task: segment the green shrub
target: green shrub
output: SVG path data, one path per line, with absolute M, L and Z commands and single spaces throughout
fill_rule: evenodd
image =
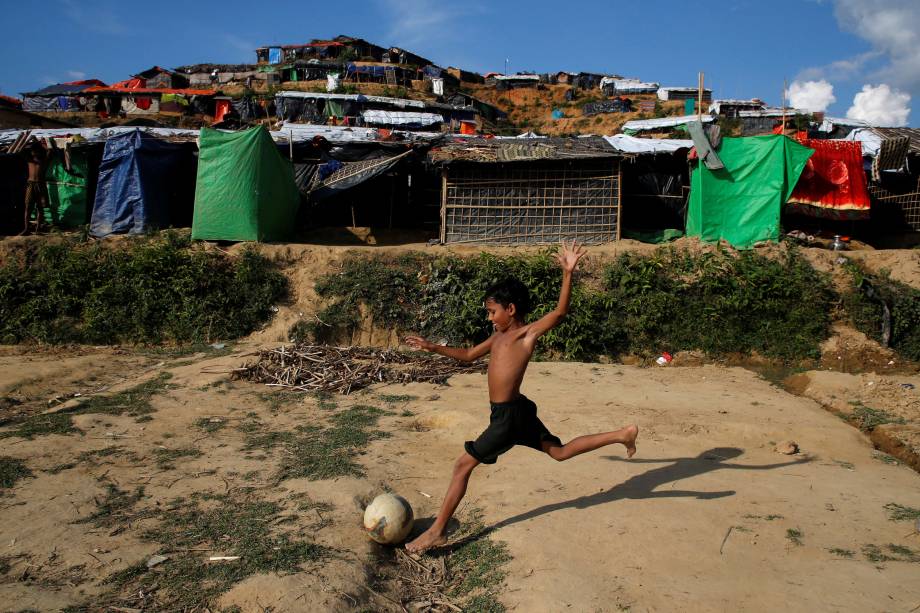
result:
M 272 263 L 253 250 L 245 250 L 238 258 L 191 248 L 188 239 L 166 232 L 158 238 L 140 239 L 124 247 L 74 241 L 42 246 L 10 257 L 0 267 L 0 341 L 7 343 L 29 342 L 110 344 L 121 342 L 154 343 L 165 341 L 198 342 L 239 337 L 249 333 L 271 317 L 273 304 L 285 295 L 288 282 Z
M 627 352 L 648 356 L 667 351 L 699 349 L 713 355 L 758 352 L 766 356 L 789 360 L 818 356 L 820 342 L 827 338 L 834 297 L 827 278 L 813 269 L 797 252 L 791 251 L 775 260 L 750 252 L 734 254 L 718 250 L 697 255 L 665 248 L 649 256 L 625 254 L 603 267 L 600 279 L 585 273 L 574 287 L 569 313 L 562 323 L 543 337 L 540 351 L 570 359 L 591 359 L 603 355 L 614 356 Z M 357 323 L 359 302 L 367 306 L 375 321 L 405 331 L 416 331 L 433 340 L 457 344 L 482 342 L 492 331 L 482 306 L 485 289 L 510 275 L 519 279 L 530 289 L 533 309 L 529 319 L 533 321 L 555 308 L 562 276 L 550 250 L 536 255 L 501 257 L 484 253 L 467 259 L 454 256 L 433 258 L 414 253 L 400 262 L 356 257 L 346 260 L 342 272 L 325 278 L 316 286 L 321 295 L 332 301 L 318 316 L 324 325 L 313 325 L 317 340 L 327 341 L 344 332 L 350 332 Z
M 882 341 L 884 313 L 883 302 L 888 307 L 890 315 L 890 331 L 889 346 L 910 360 L 920 360 L 920 291 L 900 282 L 891 279 L 886 275 L 871 275 L 858 265 L 851 261 L 845 266 L 851 280 L 851 290 L 843 295 L 842 303 L 854 327 L 876 341 Z

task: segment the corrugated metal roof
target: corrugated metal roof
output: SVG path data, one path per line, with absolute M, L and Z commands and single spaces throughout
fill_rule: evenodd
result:
M 457 162 L 490 163 L 547 160 L 562 160 L 608 158 L 620 157 L 620 153 L 601 137 L 567 138 L 561 137 L 488 139 L 479 137 L 455 138 L 450 142 L 432 149 L 429 153 L 429 158 L 433 163 L 446 164 Z

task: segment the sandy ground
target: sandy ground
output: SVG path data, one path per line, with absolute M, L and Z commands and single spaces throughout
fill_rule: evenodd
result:
M 891 503 L 920 508 L 920 475 L 903 464 L 885 463 L 866 436 L 824 408 L 824 394 L 846 399 L 864 389 L 868 375 L 825 373 L 813 377 L 811 397 L 792 395 L 744 369 L 715 366 L 643 368 L 637 366 L 539 362 L 531 365 L 523 390 L 540 406 L 541 417 L 561 439 L 636 422 L 641 430 L 638 456 L 626 462 L 622 448 L 610 448 L 560 464 L 530 449 L 514 448 L 494 466 L 477 468 L 462 510 L 481 509 L 491 539 L 506 542 L 512 557 L 502 595 L 503 605 L 515 611 L 685 611 L 766 610 L 910 611 L 920 604 L 917 562 L 869 562 L 862 553 L 864 546 L 896 544 L 920 551 L 920 539 L 909 523 L 889 521 L 884 505 Z M 233 355 L 211 357 L 206 354 L 163 362 L 140 356 L 116 365 L 122 380 L 104 393 L 115 392 L 168 370 L 173 387 L 154 398 L 153 420 L 140 423 L 130 416 L 78 415 L 73 419 L 84 434 L 0 439 L 4 455 L 24 459 L 34 474 L 0 496 L 0 557 L 9 561 L 10 570 L 0 577 L 0 611 L 51 610 L 89 601 L 105 591 L 104 576 L 147 558 L 157 547 L 140 539 L 146 521 L 136 521 L 117 534 L 72 522 L 93 512 L 107 482 L 123 488 L 145 485 L 144 506 L 197 492 L 249 486 L 265 500 L 282 501 L 299 492 L 332 505 L 332 523 L 312 534 L 317 542 L 336 548 L 341 554 L 321 565 L 288 575 L 256 575 L 221 597 L 218 607 L 237 605 L 244 611 L 307 611 L 387 610 L 392 607 L 364 589 L 376 552 L 360 530 L 360 502 L 389 487 L 411 501 L 422 526 L 435 513 L 453 462 L 465 440 L 475 437 L 487 423 L 485 376 L 457 375 L 445 387 L 422 384 L 383 387 L 336 400 L 341 410 L 354 402 L 384 407 L 382 394 L 411 395 L 379 423 L 392 437 L 372 442 L 361 460 L 366 477 L 272 482 L 280 452 L 247 452 L 237 424 L 254 417 L 272 429 L 285 431 L 316 420 L 320 414 L 313 397 L 278 409 L 261 396 L 265 387 L 228 379 L 227 371 L 244 361 L 253 344 L 241 344 Z M 112 362 L 112 351 L 83 349 L 71 356 L 60 351 L 54 365 L 37 356 L 3 354 L 3 389 L 18 390 L 21 410 L 44 408 L 62 376 L 78 367 L 90 372 Z M 83 453 L 114 445 L 134 453 L 97 458 L 56 474 L 44 472 Z M 173 469 L 157 470 L 153 461 L 157 448 L 201 450 L 201 457 L 178 459 Z M 905 396 L 876 376 L 876 384 L 891 392 L 891 404 L 915 410 L 917 394 Z M 202 433 L 193 423 L 204 417 L 226 419 L 228 426 L 213 434 Z M 792 439 L 802 448 L 797 456 L 780 455 L 773 447 Z M 787 529 L 801 532 L 800 545 L 787 538 Z M 841 557 L 830 549 L 853 551 L 853 558 Z

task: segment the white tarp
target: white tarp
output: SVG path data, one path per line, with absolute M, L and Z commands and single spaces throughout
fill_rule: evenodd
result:
M 618 93 L 648 93 L 657 92 L 660 84 L 656 82 L 642 82 L 636 79 L 618 79 L 610 77 L 605 77 L 601 79 L 600 86 L 602 90 L 607 84 L 612 84 Z
M 882 137 L 869 128 L 858 128 L 851 131 L 843 140 L 848 141 L 857 141 L 861 143 L 862 149 L 862 155 L 874 158 L 878 155 L 882 141 Z
M 346 100 L 369 102 L 387 104 L 401 108 L 407 107 L 418 108 L 425 108 L 425 104 L 423 101 L 377 96 L 370 96 L 351 94 L 344 94 L 322 93 L 294 91 L 282 91 L 275 94 L 276 98 L 296 98 L 319 99 Z
M 444 92 L 444 78 L 431 78 L 432 88 L 432 94 L 439 96 L 443 96 Z
M 753 106 L 757 106 L 762 110 L 765 106 L 762 101 L 750 99 L 746 100 L 736 99 L 718 99 L 710 102 L 709 107 L 709 112 L 715 115 L 720 114 L 721 107 L 722 105 L 733 106 L 740 105 Z
M 659 100 L 666 101 L 670 100 L 670 92 L 681 93 L 693 93 L 698 95 L 698 88 L 686 87 L 662 87 L 657 90 L 657 96 Z M 703 89 L 704 93 L 711 91 L 710 90 Z
M 380 140 L 377 128 L 364 127 L 330 126 L 284 122 L 279 131 L 270 132 L 275 142 L 287 142 L 291 139 L 295 142 L 304 142 L 312 140 L 316 136 L 322 136 L 331 143 L 372 142 Z M 396 136 L 407 142 L 430 141 L 445 136 L 439 132 L 410 132 L 394 131 L 391 136 Z M 453 138 L 461 135 L 452 135 Z
M 693 147 L 693 140 L 671 139 L 659 139 L 639 138 L 623 134 L 603 137 L 609 144 L 619 151 L 629 153 L 649 153 L 672 152 L 684 148 L 688 149 Z
M 789 118 L 791 118 L 798 114 L 803 115 L 809 115 L 809 111 L 802 109 L 788 108 L 784 109 L 775 107 L 767 107 L 760 110 L 742 110 L 738 111 L 738 117 L 747 118 L 781 117 L 784 115 Z
M 493 79 L 502 81 L 509 80 L 522 80 L 539 81 L 540 77 L 536 74 L 517 74 L 513 75 L 496 75 Z
M 340 78 L 338 73 L 327 73 L 327 84 L 326 86 L 327 92 L 334 92 L 339 86 Z
M 698 115 L 687 115 L 645 120 L 634 120 L 626 122 L 621 128 L 625 131 L 636 131 L 661 129 L 683 125 L 700 119 Z M 703 114 L 700 120 L 704 123 L 712 122 L 715 119 L 709 115 Z
M 852 119 L 831 117 L 825 116 L 817 131 L 829 133 L 833 131 L 838 127 L 848 127 L 852 128 L 863 127 L 868 127 L 868 125 L 865 121 Z
M 431 113 L 401 112 L 374 110 L 367 110 L 362 112 L 362 116 L 365 122 L 370 124 L 385 125 L 412 125 L 429 126 L 439 124 L 445 122 L 441 114 Z
M 178 137 L 196 139 L 199 134 L 199 130 L 195 130 L 168 128 L 159 128 L 128 126 L 105 128 L 73 128 L 35 129 L 31 130 L 31 135 L 36 139 L 51 138 L 66 138 L 72 136 L 78 136 L 90 142 L 106 141 L 110 138 L 139 129 L 143 132 L 154 136 L 166 138 L 171 137 Z M 0 130 L 0 144 L 10 144 L 25 130 L 11 129 L 9 130 Z

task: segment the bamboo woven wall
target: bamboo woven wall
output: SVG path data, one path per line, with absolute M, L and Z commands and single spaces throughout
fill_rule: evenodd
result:
M 618 240 L 620 213 L 620 168 L 618 159 L 604 158 L 585 160 L 548 160 L 535 162 L 489 163 L 456 165 L 445 170 L 442 195 L 441 238 L 444 243 L 546 244 L 575 239 L 584 244 L 599 244 Z
M 890 191 L 874 183 L 870 183 L 869 188 L 870 195 L 874 201 L 872 206 L 897 207 L 900 212 L 899 216 L 912 230 L 920 232 L 920 180 L 915 191 L 905 193 L 898 193 Z

